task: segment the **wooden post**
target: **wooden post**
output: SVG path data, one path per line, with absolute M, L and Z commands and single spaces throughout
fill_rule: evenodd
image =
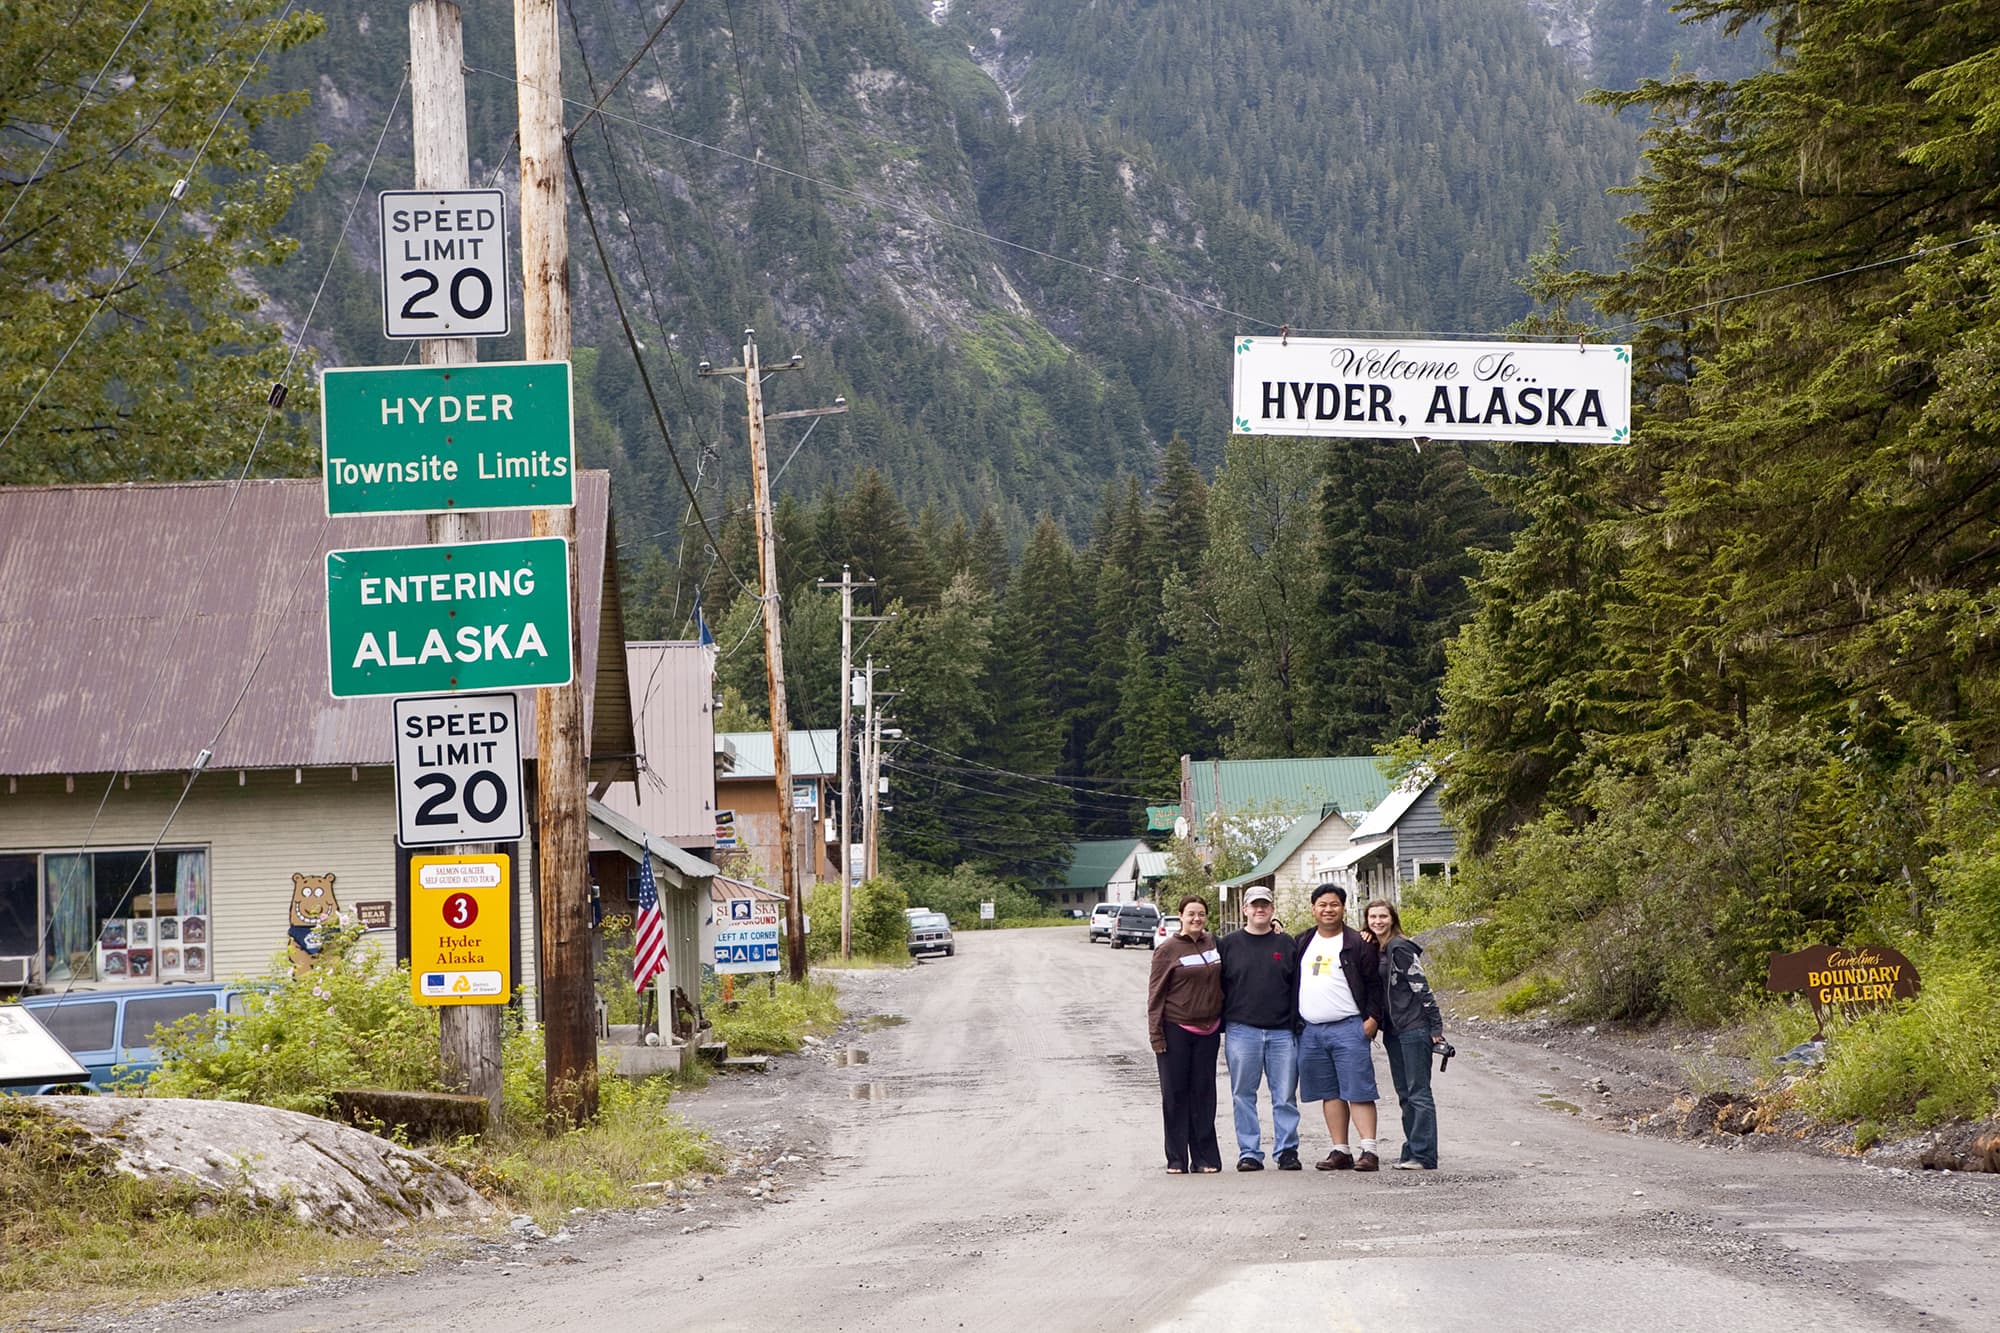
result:
M 538 841 L 536 867 L 548 1116 L 552 1128 L 583 1123 L 595 1115 L 598 1103 L 594 984 L 590 966 L 587 852 L 586 759 L 580 666 L 570 686 L 537 690 L 536 723 Z M 524 353 L 527 360 L 567 360 L 572 352 L 559 32 L 555 0 L 514 0 L 520 154 Z M 534 536 L 562 536 L 570 541 L 572 661 L 580 663 L 574 509 L 534 509 L 530 526 Z
M 780 889 L 786 896 L 787 969 L 792 981 L 802 981 L 806 975 L 807 963 L 799 885 L 794 855 L 788 712 L 782 651 L 778 581 L 761 390 L 761 368 L 754 338 L 747 329 L 742 361 L 751 454 L 754 516 L 757 535 L 769 706 L 778 808 L 778 852 Z
M 469 187 L 467 123 L 464 94 L 462 14 L 456 0 L 414 0 L 408 11 L 412 91 L 414 186 L 419 189 L 453 190 Z M 502 1109 L 501 1044 L 501 1006 L 448 1004 L 440 1007 L 440 1053 L 447 1082 L 488 1100 L 490 1125 L 499 1125 Z M 448 513 L 426 516 L 427 540 L 432 544 L 452 544 L 482 540 L 483 524 L 479 514 Z M 466 364 L 477 361 L 476 342 L 468 338 L 420 340 L 419 361 L 426 365 Z M 491 853 L 492 843 L 451 845 L 440 850 L 448 854 Z

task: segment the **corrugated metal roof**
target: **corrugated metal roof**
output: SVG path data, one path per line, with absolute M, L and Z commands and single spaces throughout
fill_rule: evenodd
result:
M 1171 853 L 1163 851 L 1141 851 L 1137 861 L 1137 873 L 1140 879 L 1145 880 L 1162 878 L 1173 870 Z
M 715 752 L 719 757 L 733 748 L 733 758 L 726 767 L 718 766 L 717 777 L 733 780 L 758 779 L 771 780 L 776 777 L 770 732 L 718 732 L 715 737 Z M 791 778 L 837 777 L 839 769 L 839 739 L 837 730 L 795 730 L 791 731 L 788 752 Z
M 1389 784 L 1372 756 L 1261 760 L 1192 760 L 1189 771 L 1192 827 L 1199 833 L 1210 814 L 1219 808 L 1226 814 L 1265 814 L 1285 812 L 1304 815 L 1331 809 L 1354 816 L 1373 808 L 1389 793 Z
M 163 772 L 188 769 L 228 716 L 213 749 L 217 769 L 392 764 L 391 702 L 387 699 L 335 700 L 328 693 L 323 557 L 327 550 L 423 543 L 422 516 L 326 517 L 321 480 L 0 488 L 0 774 Z M 622 640 L 609 533 L 608 473 L 584 470 L 576 477 L 580 665 L 594 778 L 614 776 L 606 762 L 634 751 L 622 653 L 601 650 Z M 494 539 L 529 536 L 529 515 L 516 511 L 485 515 L 485 535 Z M 520 692 L 523 754 L 533 756 L 534 691 Z
M 711 645 L 685 641 L 628 643 L 625 650 L 642 769 L 635 783 L 621 782 L 609 787 L 602 799 L 606 805 L 657 836 L 705 847 L 714 841 L 715 766 L 713 736 L 713 668 L 716 649 Z
M 661 863 L 661 872 L 677 885 L 684 887 L 691 881 L 709 879 L 718 872 L 712 864 L 647 831 L 597 800 L 586 799 L 588 825 L 591 836 L 604 842 L 636 862 L 648 851 Z
M 1359 839 L 1386 836 L 1431 785 L 1434 779 L 1426 774 L 1401 785 L 1387 796 L 1356 826 L 1353 837 Z
M 1062 887 L 1066 889 L 1104 888 L 1109 884 L 1114 873 L 1136 850 L 1144 850 L 1145 843 L 1137 839 L 1093 840 L 1079 842 L 1073 846 L 1071 859 Z
M 1324 813 L 1311 814 L 1301 817 L 1288 826 L 1273 845 L 1269 848 L 1249 872 L 1220 883 L 1232 887 L 1242 885 L 1272 875 L 1325 821 L 1338 816 L 1338 811 L 1329 810 Z

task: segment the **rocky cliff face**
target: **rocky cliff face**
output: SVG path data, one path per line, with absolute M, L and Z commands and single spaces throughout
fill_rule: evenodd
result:
M 1430 15 L 1395 0 L 1220 0 L 1197 9 L 1113 0 L 762 0 L 724 18 L 689 8 L 645 54 L 575 147 L 612 269 L 607 278 L 574 202 L 571 226 L 584 461 L 613 469 L 628 530 L 672 530 L 682 510 L 611 302 L 612 281 L 626 300 L 672 428 L 702 445 L 727 429 L 733 408 L 691 374 L 694 360 L 732 361 L 742 327 L 757 326 L 770 355 L 806 351 L 809 371 L 786 382 L 805 401 L 849 397 L 851 415 L 823 425 L 783 480 L 808 493 L 875 463 L 910 503 L 973 513 L 990 505 L 1017 531 L 1045 510 L 1081 533 L 1111 475 L 1150 471 L 1161 444 L 1180 433 L 1212 467 L 1227 433 L 1225 350 L 1230 333 L 1270 326 L 1495 330 L 1526 309 L 1515 281 L 1553 226 L 1605 263 L 1621 239 L 1606 189 L 1630 177 L 1636 136 L 1578 102 L 1607 23 L 1665 11 L 1665 0 L 1473 0 Z M 380 338 L 372 208 L 362 208 L 335 256 L 343 211 L 357 193 L 409 184 L 407 98 L 364 187 L 362 174 L 396 97 L 407 33 L 359 0 L 325 0 L 329 36 L 285 59 L 280 77 L 314 94 L 309 134 L 336 146 L 325 186 L 294 213 L 301 254 L 272 297 L 303 312 L 330 257 L 335 267 L 313 338 L 335 364 L 391 364 L 405 350 Z M 511 27 L 467 6 L 467 90 L 473 180 L 514 188 Z M 564 84 L 574 102 L 594 101 L 658 23 L 653 12 L 584 4 L 565 35 Z M 487 359 L 519 356 L 518 341 L 488 343 Z M 705 484 L 731 483 L 731 449 Z

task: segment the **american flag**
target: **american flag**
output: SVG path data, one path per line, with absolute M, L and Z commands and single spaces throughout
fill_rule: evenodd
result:
M 638 905 L 634 928 L 634 990 L 643 993 L 655 977 L 666 970 L 668 956 L 657 888 L 648 850 L 643 854 Z

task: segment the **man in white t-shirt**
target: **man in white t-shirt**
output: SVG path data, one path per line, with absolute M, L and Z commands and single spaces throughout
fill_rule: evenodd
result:
M 1302 1025 L 1298 1052 L 1299 1102 L 1320 1100 L 1333 1149 L 1316 1169 L 1372 1171 L 1380 1169 L 1375 1139 L 1378 1095 L 1373 1072 L 1371 1043 L 1382 1022 L 1378 952 L 1368 937 L 1344 925 L 1346 891 L 1335 884 L 1321 884 L 1312 891 L 1314 929 L 1297 937 L 1298 1014 Z M 1358 1157 L 1348 1151 L 1349 1116 L 1361 1138 Z

